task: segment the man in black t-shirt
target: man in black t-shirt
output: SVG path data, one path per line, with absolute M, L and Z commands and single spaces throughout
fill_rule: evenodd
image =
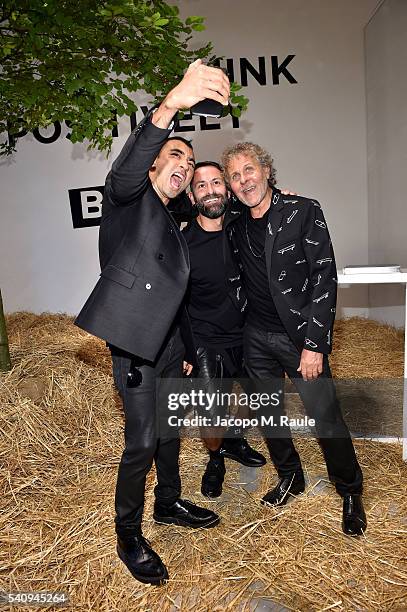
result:
M 191 201 L 198 211 L 198 215 L 183 232 L 189 249 L 191 273 L 187 297 L 187 304 L 196 346 L 199 369 L 198 377 L 206 392 L 213 391 L 231 392 L 234 378 L 243 377 L 242 352 L 243 319 L 246 302 L 240 280 L 239 270 L 231 255 L 227 241 L 222 229 L 223 218 L 228 204 L 228 195 L 221 168 L 216 162 L 201 162 L 196 165 L 190 193 Z M 201 434 L 210 456 L 202 481 L 201 492 L 208 497 L 216 497 L 221 494 L 225 471 L 224 456 L 249 466 L 258 467 L 265 464 L 266 460 L 262 455 L 250 447 L 243 435 L 242 427 L 229 428 L 222 441 L 225 430 L 215 426 L 201 428 Z M 213 421 L 217 416 L 224 417 L 224 406 L 215 405 L 209 410 L 204 408 L 204 415 Z M 237 416 L 241 418 L 248 416 L 240 410 Z

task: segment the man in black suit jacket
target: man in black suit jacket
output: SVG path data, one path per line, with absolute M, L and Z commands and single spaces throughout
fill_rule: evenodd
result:
M 179 440 L 176 434 L 161 429 L 157 380 L 181 378 L 185 341 L 189 363 L 195 362 L 195 350 L 183 302 L 190 270 L 187 245 L 166 206 L 188 186 L 194 172 L 194 156 L 191 144 L 181 138 L 169 139 L 171 125 L 178 110 L 185 109 L 208 97 L 227 105 L 229 92 L 229 81 L 221 70 L 203 65 L 198 59 L 188 69 L 183 79 L 166 97 L 157 109 L 146 116 L 129 137 L 106 179 L 99 239 L 101 277 L 76 320 L 77 325 L 106 341 L 112 352 L 114 381 L 122 398 L 125 416 L 125 447 L 119 468 L 115 499 L 118 554 L 136 579 L 146 583 L 159 584 L 168 578 L 167 568 L 142 536 L 141 527 L 146 476 L 155 460 L 157 471 L 155 494 L 154 518 L 157 522 L 192 527 L 212 527 L 220 521 L 216 514 L 180 498 L 181 487 L 178 466 Z M 192 365 L 186 365 L 189 373 Z
M 328 359 L 332 346 L 332 336 L 336 305 L 337 276 L 333 249 L 321 207 L 317 201 L 299 196 L 283 196 L 275 186 L 275 172 L 270 154 L 254 143 L 240 143 L 224 150 L 222 161 L 227 181 L 238 201 L 236 207 L 229 210 L 224 226 L 239 258 L 248 300 L 247 319 L 244 337 L 244 354 L 246 371 L 257 389 L 280 387 L 286 372 L 292 380 L 300 394 L 309 417 L 315 419 L 315 428 L 324 454 L 329 476 L 343 500 L 343 531 L 349 535 L 359 535 L 366 529 L 366 519 L 361 499 L 362 475 L 348 430 L 341 413 L 331 376 Z M 294 446 L 281 399 L 274 412 L 276 429 L 266 429 L 266 439 L 271 457 L 281 480 L 263 499 L 264 504 L 283 505 L 291 495 L 300 494 L 306 486 L 299 456 Z

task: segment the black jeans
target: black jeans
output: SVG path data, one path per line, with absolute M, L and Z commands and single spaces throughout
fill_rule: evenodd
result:
M 343 419 L 330 371 L 328 357 L 324 355 L 323 372 L 317 380 L 305 382 L 297 371 L 300 361 L 300 353 L 286 333 L 273 333 L 246 326 L 244 336 L 244 350 L 245 368 L 256 390 L 273 390 L 277 383 L 280 389 L 286 372 L 295 385 L 304 405 L 306 414 L 315 420 L 315 428 L 324 456 L 330 480 L 335 483 L 336 489 L 340 495 L 360 493 L 362 489 L 363 476 L 357 460 L 348 428 Z M 282 395 L 279 405 L 273 408 L 274 422 L 280 424 L 272 436 L 265 435 L 270 455 L 280 477 L 286 476 L 297 470 L 301 470 L 301 461 L 293 443 L 289 426 L 281 423 L 280 417 L 284 415 L 284 403 Z
M 168 506 L 180 497 L 181 487 L 178 462 L 180 443 L 175 431 L 167 432 L 163 435 L 160 429 L 160 405 L 164 406 L 165 402 L 160 400 L 158 396 L 165 385 L 163 379 L 175 379 L 174 383 L 182 379 L 182 360 L 185 352 L 178 327 L 174 332 L 167 338 L 155 362 L 148 362 L 115 348 L 111 347 L 114 381 L 122 400 L 125 418 L 125 446 L 119 466 L 115 497 L 116 523 L 116 533 L 123 535 L 132 535 L 140 531 L 144 504 L 144 497 L 146 477 L 154 460 L 156 465 L 158 483 L 154 491 L 157 501 Z M 137 386 L 132 387 L 128 385 L 128 376 L 131 366 L 141 381 Z

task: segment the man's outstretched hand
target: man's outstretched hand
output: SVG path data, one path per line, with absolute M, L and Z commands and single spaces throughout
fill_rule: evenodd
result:
M 220 68 L 211 67 L 203 64 L 201 59 L 198 59 L 189 66 L 182 80 L 168 95 L 165 100 L 166 106 L 178 110 L 187 109 L 203 99 L 208 98 L 215 100 L 224 105 L 228 104 L 230 89 L 229 79 Z
M 195 104 L 207 98 L 217 101 L 226 106 L 229 100 L 230 86 L 229 79 L 221 69 L 204 65 L 200 58 L 190 65 L 181 81 L 170 91 L 154 114 L 152 120 L 157 127 L 168 128 L 175 113 L 179 110 L 183 110 L 188 109 Z

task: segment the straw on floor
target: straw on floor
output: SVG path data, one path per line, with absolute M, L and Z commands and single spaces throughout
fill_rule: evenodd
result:
M 69 594 L 72 610 L 109 612 L 187 610 L 201 611 L 252 610 L 268 599 L 292 610 L 399 611 L 407 609 L 407 468 L 401 459 L 401 446 L 369 441 L 356 441 L 357 453 L 365 475 L 365 502 L 369 523 L 365 537 L 350 539 L 341 534 L 341 502 L 331 485 L 327 484 L 325 467 L 317 442 L 304 438 L 296 440 L 310 483 L 305 494 L 281 509 L 263 508 L 258 501 L 277 478 L 269 463 L 262 471 L 259 489 L 251 492 L 239 485 L 239 465 L 228 461 L 224 495 L 217 502 L 209 502 L 200 495 L 200 482 L 207 456 L 199 440 L 183 440 L 181 466 L 184 496 L 202 505 L 208 505 L 222 515 L 222 523 L 215 529 L 195 531 L 156 525 L 152 519 L 154 472 L 148 478 L 144 531 L 169 568 L 171 580 L 165 587 L 145 586 L 134 580 L 116 556 L 113 520 L 113 501 L 116 472 L 122 448 L 123 422 L 121 408 L 112 385 L 109 356 L 104 344 L 75 328 L 68 316 L 19 313 L 7 317 L 14 370 L 0 376 L 0 422 L 1 438 L 0 591 L 62 591 Z M 333 369 L 336 376 L 401 377 L 403 361 L 403 333 L 370 321 L 353 319 L 337 323 Z M 261 441 L 254 443 L 265 452 Z

